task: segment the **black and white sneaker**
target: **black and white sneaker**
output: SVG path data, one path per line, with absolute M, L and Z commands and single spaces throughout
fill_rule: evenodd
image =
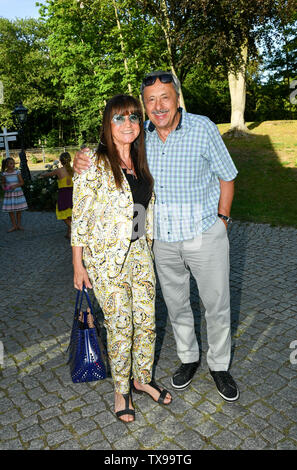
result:
M 231 375 L 228 371 L 213 371 L 209 370 L 215 382 L 218 392 L 224 400 L 228 402 L 232 402 L 236 401 L 239 397 L 239 390 L 236 384 Z
M 191 363 L 182 363 L 175 373 L 171 379 L 171 384 L 174 389 L 182 390 L 186 388 L 191 382 L 196 371 L 199 365 L 199 361 Z

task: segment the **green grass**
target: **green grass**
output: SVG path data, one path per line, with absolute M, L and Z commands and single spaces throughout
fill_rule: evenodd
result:
M 235 185 L 235 195 L 232 208 L 232 215 L 234 219 L 259 223 L 268 223 L 272 225 L 284 225 L 297 227 L 297 121 L 268 121 L 261 123 L 248 123 L 251 133 L 250 137 L 233 139 L 223 138 L 239 172 Z M 230 124 L 222 124 L 217 126 L 222 134 L 228 130 Z

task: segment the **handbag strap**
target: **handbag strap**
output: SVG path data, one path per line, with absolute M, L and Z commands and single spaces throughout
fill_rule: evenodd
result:
M 77 319 L 82 306 L 83 296 L 85 295 L 88 304 L 92 315 L 94 320 L 96 330 L 98 335 L 100 335 L 100 328 L 93 312 L 92 304 L 90 299 L 86 288 L 84 284 L 83 283 L 83 287 L 81 291 L 79 290 L 77 291 L 75 309 L 74 318 L 74 322 L 77 315 Z M 84 323 L 87 323 L 87 312 L 84 312 Z M 70 338 L 69 344 L 66 351 L 67 352 L 68 352 L 70 348 L 71 342 L 71 336 Z M 70 358 L 69 357 L 67 364 L 68 362 L 69 364 Z M 78 308 L 78 303 L 79 305 L 79 311 Z
M 92 314 L 94 319 L 95 319 L 93 312 L 92 305 L 86 288 L 83 283 L 83 288 L 80 292 L 80 290 L 77 291 L 75 307 L 74 314 L 74 322 L 77 316 L 78 319 L 79 314 L 80 313 L 82 304 L 84 294 L 85 295 Z M 70 338 L 69 344 L 66 351 L 67 352 L 68 352 L 70 347 L 71 341 L 71 336 Z M 86 312 L 84 312 L 84 322 L 86 322 Z M 78 304 L 79 306 L 79 311 L 78 308 Z
M 86 288 L 83 283 L 83 288 L 80 292 L 80 290 L 78 290 L 76 298 L 75 313 L 79 312 L 81 310 L 84 294 L 92 314 L 93 316 L 93 311 L 91 302 Z M 78 308 L 78 303 L 79 305 L 79 311 Z

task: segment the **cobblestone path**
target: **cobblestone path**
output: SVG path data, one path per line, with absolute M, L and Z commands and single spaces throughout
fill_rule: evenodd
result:
M 232 319 L 234 352 L 231 371 L 240 388 L 240 400 L 232 404 L 225 403 L 218 394 L 209 373 L 205 359 L 207 347 L 205 320 L 195 284 L 191 283 L 191 294 L 198 335 L 202 349 L 202 362 L 189 388 L 179 393 L 171 390 L 170 377 L 179 364 L 171 327 L 161 293 L 158 288 L 157 307 L 158 338 L 156 356 L 156 379 L 173 393 L 173 404 L 169 407 L 160 406 L 146 396 L 135 396 L 136 421 L 128 426 L 116 420 L 113 410 L 113 389 L 111 379 L 90 384 L 73 384 L 69 374 L 66 352 L 72 320 L 75 293 L 72 283 L 71 249 L 64 235 L 64 225 L 56 221 L 55 213 L 26 213 L 23 217 L 25 232 L 7 233 L 8 215 L 0 213 L 1 291 L 1 329 L 0 344 L 4 349 L 1 368 L 0 402 L 1 422 L 1 449 L 52 449 L 169 450 L 173 451 L 201 449 L 297 449 L 297 414 L 296 410 L 297 368 L 297 304 L 296 289 L 297 269 L 296 252 L 297 230 L 292 228 L 282 228 L 235 222 L 230 230 Z

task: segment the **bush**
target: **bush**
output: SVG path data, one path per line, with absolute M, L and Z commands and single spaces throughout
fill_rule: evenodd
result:
M 57 178 L 56 176 L 49 178 L 40 178 L 36 177 L 30 181 L 25 181 L 23 188 L 24 193 L 26 198 L 29 210 L 36 211 L 54 211 L 56 207 L 57 198 L 58 192 L 58 187 Z M 56 165 L 47 165 L 47 171 L 49 171 Z
M 58 147 L 59 145 L 59 133 L 57 129 L 51 129 L 53 130 L 49 131 L 47 135 L 43 137 L 43 140 L 46 141 L 46 146 L 50 148 Z
M 38 162 L 38 160 L 36 156 L 35 155 L 31 155 L 33 156 L 30 156 L 30 159 L 33 164 L 37 164 Z

